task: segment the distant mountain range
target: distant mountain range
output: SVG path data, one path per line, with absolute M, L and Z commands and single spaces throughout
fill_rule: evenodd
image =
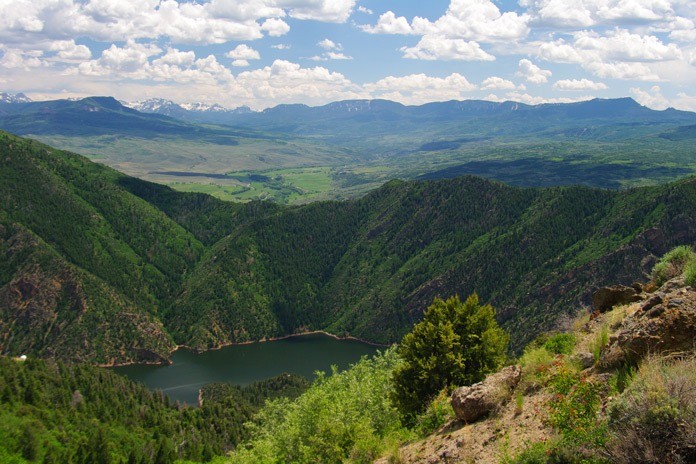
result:
M 155 98 L 141 101 L 119 102 L 109 97 L 91 97 L 79 100 L 63 100 L 34 102 L 23 94 L 0 93 L 0 109 L 8 113 L 18 113 L 29 107 L 52 108 L 66 108 L 61 102 L 70 101 L 87 103 L 98 102 L 113 110 L 125 111 L 125 107 L 142 113 L 166 116 L 185 121 L 271 128 L 279 132 L 296 131 L 310 133 L 318 133 L 335 129 L 331 123 L 355 124 L 369 123 L 383 130 L 398 131 L 413 124 L 424 124 L 477 121 L 488 124 L 492 120 L 524 121 L 533 128 L 545 122 L 553 121 L 557 124 L 585 123 L 589 120 L 611 124 L 655 124 L 696 122 L 696 113 L 677 110 L 671 108 L 661 111 L 653 110 L 639 104 L 631 98 L 595 99 L 574 103 L 529 105 L 513 101 L 499 102 L 475 100 L 436 102 L 415 106 L 409 106 L 387 100 L 345 100 L 314 107 L 301 104 L 283 104 L 257 112 L 244 105 L 230 110 L 218 104 L 199 103 L 176 103 L 170 100 Z
M 318 198 L 343 198 L 362 194 L 393 178 L 445 178 L 465 174 L 482 175 L 520 186 L 544 186 L 577 184 L 614 188 L 673 180 L 695 172 L 696 113 L 671 109 L 660 111 L 648 109 L 630 98 L 599 99 L 567 104 L 526 105 L 518 102 L 450 101 L 411 106 L 385 100 L 347 100 L 314 107 L 299 104 L 281 105 L 255 113 L 246 107 L 227 109 L 220 106 L 197 103 L 183 105 L 160 99 L 124 104 L 110 97 L 32 102 L 26 96 L 5 94 L 0 102 L 0 129 L 16 134 L 34 137 L 59 147 L 98 157 L 105 163 L 132 175 L 173 183 L 183 180 L 199 190 L 210 183 L 230 185 L 229 172 L 243 180 L 234 185 L 245 190 L 226 191 L 235 198 L 272 197 L 284 201 L 301 201 L 304 194 Z M 296 172 L 294 180 L 277 171 L 252 187 L 245 173 L 322 167 L 323 177 L 310 179 Z M 200 173 L 199 180 L 182 179 L 180 173 Z
M 252 113 L 252 111 L 248 106 L 243 106 L 233 109 L 226 108 L 218 104 L 196 103 L 188 103 L 178 104 L 170 100 L 158 98 L 154 98 L 142 101 L 126 102 L 121 102 L 123 105 L 143 113 L 158 114 L 173 117 L 184 121 L 210 123 L 224 123 L 228 121 L 230 116 L 235 115 Z
M 7 96 L 0 103 L 0 128 L 16 134 L 77 136 L 114 135 L 141 137 L 161 137 L 169 134 L 184 138 L 209 141 L 224 145 L 233 145 L 237 143 L 234 137 L 242 135 L 239 131 L 234 131 L 228 127 L 206 127 L 159 114 L 147 114 L 125 106 L 114 98 L 97 96 L 75 100 L 71 99 L 44 101 L 33 101 L 22 94 L 13 95 L 3 94 Z M 250 132 L 243 129 L 244 134 Z

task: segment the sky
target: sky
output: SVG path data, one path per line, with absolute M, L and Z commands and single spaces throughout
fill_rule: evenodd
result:
M 106 95 L 126 101 L 166 98 L 179 103 L 217 103 L 230 108 L 245 105 L 257 110 L 285 103 L 316 105 L 347 99 L 382 98 L 415 105 L 433 101 L 480 99 L 497 101 L 512 100 L 532 104 L 576 101 L 592 98 L 630 97 L 653 109 L 675 108 L 696 111 L 696 0 L 175 0 L 0 0 L 0 92 L 23 92 L 35 100 Z

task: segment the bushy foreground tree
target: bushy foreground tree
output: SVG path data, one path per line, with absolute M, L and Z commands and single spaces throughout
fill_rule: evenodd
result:
M 400 412 L 405 423 L 410 424 L 415 418 L 442 389 L 448 387 L 468 385 L 482 380 L 485 375 L 498 369 L 506 359 L 506 349 L 509 337 L 498 325 L 494 317 L 496 311 L 489 305 L 480 305 L 477 294 L 472 294 L 463 304 L 457 295 L 445 300 L 437 298 L 425 312 L 423 321 L 414 326 L 413 330 L 403 338 L 398 351 L 403 362 L 393 372 L 391 399 Z

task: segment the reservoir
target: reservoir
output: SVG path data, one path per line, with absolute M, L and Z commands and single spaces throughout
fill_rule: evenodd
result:
M 187 349 L 179 349 L 170 356 L 173 364 L 168 366 L 144 365 L 132 365 L 113 368 L 114 371 L 142 383 L 151 390 L 160 389 L 173 401 L 177 400 L 181 403 L 196 405 L 198 400 L 198 390 L 205 385 L 214 382 L 227 382 L 243 386 L 254 382 L 285 373 L 295 373 L 313 380 L 315 371 L 330 371 L 332 365 L 336 365 L 342 371 L 365 355 L 373 355 L 379 348 L 356 340 L 339 340 L 323 334 L 309 334 L 268 342 L 229 346 L 199 354 Z

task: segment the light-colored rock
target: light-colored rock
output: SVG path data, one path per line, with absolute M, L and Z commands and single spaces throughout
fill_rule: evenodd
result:
M 521 366 L 509 366 L 494 374 L 489 375 L 485 380 L 468 387 L 461 387 L 454 391 L 451 400 L 452 406 L 457 418 L 467 423 L 471 423 L 486 415 L 509 400 L 513 390 L 520 380 L 521 374 Z

